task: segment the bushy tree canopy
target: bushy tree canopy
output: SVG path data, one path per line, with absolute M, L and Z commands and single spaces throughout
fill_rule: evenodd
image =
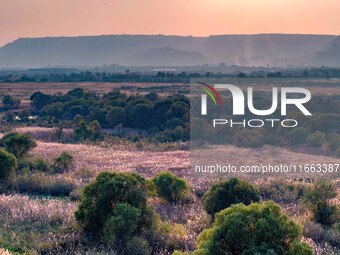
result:
M 233 204 L 244 203 L 242 204 L 248 205 L 254 202 L 259 202 L 260 198 L 258 190 L 253 187 L 252 185 L 245 181 L 235 178 L 228 179 L 230 180 L 213 185 L 209 191 L 205 194 L 203 198 L 204 206 L 207 212 L 212 215 L 224 209 L 229 207 Z
M 147 197 L 146 184 L 146 180 L 136 174 L 109 172 L 105 172 L 98 175 L 95 181 L 84 188 L 84 190 L 79 207 L 75 214 L 77 220 L 84 229 L 86 231 L 94 233 L 99 233 L 108 219 L 115 215 L 114 212 L 117 212 L 116 205 L 122 203 L 126 204 L 124 208 L 128 205 L 135 208 L 141 213 L 141 221 L 144 224 L 148 224 L 147 217 L 148 211 L 146 201 Z
M 6 135 L 0 140 L 0 146 L 2 146 L 9 152 L 13 154 L 16 158 L 20 158 L 26 155 L 29 151 L 35 147 L 36 147 L 36 143 L 32 137 L 28 135 L 24 134 L 15 133 L 11 133 Z
M 6 150 L 0 149 L 0 183 L 8 181 L 15 173 L 15 169 L 17 168 L 17 161 L 14 155 L 5 151 Z
M 242 204 L 234 205 L 216 214 L 215 220 L 211 228 L 203 231 L 199 237 L 197 243 L 197 249 L 192 253 L 199 255 L 252 255 L 256 254 L 267 255 L 312 255 L 312 249 L 306 244 L 300 243 L 301 231 L 299 227 L 282 212 L 279 206 L 272 202 L 254 203 L 248 206 Z
M 169 202 L 176 202 L 183 201 L 187 198 L 189 190 L 189 186 L 187 182 L 182 178 L 177 177 L 176 175 L 168 171 L 166 171 L 156 175 L 153 180 L 156 186 L 156 189 L 159 196 Z

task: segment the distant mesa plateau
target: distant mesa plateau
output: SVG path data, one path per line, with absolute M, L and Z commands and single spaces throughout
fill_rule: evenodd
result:
M 153 35 L 116 35 L 94 36 L 66 37 L 20 38 L 0 48 L 0 68 L 26 68 L 49 67 L 89 67 L 116 64 L 126 66 L 183 66 L 216 65 L 223 63 L 227 65 L 250 66 L 272 66 L 277 67 L 300 66 L 321 66 L 340 67 L 340 36 L 332 35 L 275 34 L 258 34 L 256 35 L 220 35 L 204 37 Z

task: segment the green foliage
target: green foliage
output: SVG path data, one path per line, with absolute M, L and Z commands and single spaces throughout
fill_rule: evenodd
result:
M 308 129 L 300 127 L 297 127 L 293 129 L 288 133 L 289 144 L 292 145 L 297 145 L 306 143 L 307 138 L 310 131 Z
M 331 150 L 334 151 L 336 151 L 337 148 L 340 147 L 340 135 L 336 134 L 338 133 L 333 132 L 327 135 L 327 141 Z
M 1 139 L 0 140 L 0 146 L 3 146 L 7 151 L 11 153 L 17 158 L 21 158 L 26 155 L 29 151 L 35 147 L 36 147 L 36 143 L 31 136 L 24 134 L 14 133 L 10 133 L 6 135 Z
M 148 120 L 149 122 L 151 108 L 150 105 L 144 103 L 140 103 L 133 106 L 127 115 L 127 118 L 126 122 L 128 122 L 131 127 L 138 128 L 146 128 L 148 125 Z
M 305 189 L 304 185 L 300 185 L 289 183 L 283 180 L 275 180 L 267 184 L 261 185 L 259 188 L 261 196 L 264 200 L 272 200 L 278 203 L 293 203 L 298 201 L 303 196 Z
M 76 140 L 79 141 L 85 140 L 89 138 L 90 136 L 90 132 L 85 122 L 84 121 L 80 121 L 80 122 L 76 128 L 74 130 L 74 135 Z
M 7 109 L 13 109 L 19 106 L 20 102 L 20 100 L 17 100 L 13 98 L 13 97 L 9 95 L 5 95 L 3 98 L 2 102 L 3 106 Z
M 325 226 L 328 226 L 334 223 L 334 217 L 337 211 L 336 206 L 332 205 L 329 201 L 337 196 L 337 192 L 335 184 L 329 181 L 325 180 L 317 180 L 313 185 L 306 190 L 305 197 L 305 202 L 312 211 L 314 215 L 314 220 L 319 223 Z
M 50 167 L 48 162 L 42 158 L 40 157 L 36 158 L 30 157 L 25 157 L 18 160 L 18 169 L 22 171 L 23 170 L 33 171 L 35 170 L 39 171 L 46 172 L 50 171 Z
M 55 158 L 52 164 L 52 168 L 55 173 L 63 173 L 71 168 L 73 164 L 73 156 L 69 153 L 65 151 Z
M 0 183 L 2 182 L 6 182 L 12 178 L 15 174 L 15 171 L 17 167 L 17 161 L 14 155 L 2 149 L 0 149 Z
M 323 133 L 319 131 L 315 131 L 315 132 L 308 135 L 307 139 L 307 143 L 313 146 L 321 146 L 322 144 L 326 142 L 326 135 Z
M 236 255 L 251 255 L 255 254 L 278 255 L 303 254 L 312 255 L 311 250 L 307 245 L 299 243 L 301 232 L 300 228 L 281 211 L 279 206 L 272 202 L 260 203 L 256 203 L 246 206 L 242 204 L 234 205 L 216 214 L 215 220 L 212 227 L 202 232 L 197 241 L 197 250 L 192 254 L 219 255 L 231 254 Z
M 78 125 L 77 126 L 74 130 L 74 134 L 75 140 L 79 141 L 83 141 L 88 139 L 93 141 L 97 141 L 103 139 L 104 136 L 102 130 L 100 123 L 96 120 L 95 120 L 91 122 L 87 125 L 85 121 L 81 120 L 80 120 Z
M 103 230 L 103 234 L 105 242 L 115 247 L 119 246 L 123 244 L 125 245 L 128 240 L 132 239 L 132 237 L 136 236 L 140 230 L 143 224 L 142 220 L 142 214 L 141 210 L 134 207 L 126 203 L 120 203 L 115 205 L 113 210 L 112 215 L 105 223 Z
M 141 221 L 146 227 L 149 223 L 148 218 L 149 213 L 146 205 L 147 193 L 145 185 L 146 180 L 136 174 L 108 172 L 105 172 L 98 175 L 95 181 L 85 187 L 78 209 L 75 214 L 76 219 L 84 229 L 86 231 L 96 234 L 100 233 L 106 223 L 114 214 L 114 210 L 117 204 L 126 204 L 140 211 L 141 215 Z
M 246 181 L 235 178 L 228 179 L 230 180 L 213 185 L 209 191 L 204 195 L 203 200 L 204 205 L 205 209 L 209 214 L 213 215 L 222 210 L 229 207 L 234 204 L 242 203 L 248 205 L 254 202 L 259 202 L 260 198 L 258 190 Z
M 101 140 L 103 138 L 103 134 L 101 126 L 99 122 L 95 120 L 91 122 L 90 122 L 88 126 L 88 128 L 89 134 L 92 140 L 95 141 Z
M 44 173 L 28 173 L 17 177 L 14 182 L 14 188 L 17 192 L 41 195 L 56 196 L 67 196 L 76 188 L 75 185 L 71 179 L 63 177 L 56 177 L 48 175 Z
M 340 157 L 340 145 L 335 151 L 336 156 L 339 157 Z
M 313 255 L 313 250 L 310 246 L 305 243 L 297 242 L 296 241 L 291 244 L 287 253 L 287 255 Z
M 236 146 L 241 147 L 249 147 L 256 148 L 261 146 L 265 144 L 266 142 L 266 137 L 263 129 L 256 129 L 250 130 L 246 129 L 242 129 L 238 131 L 237 131 L 234 136 L 234 142 Z
M 185 201 L 188 197 L 189 190 L 189 186 L 187 182 L 182 178 L 177 177 L 177 176 L 169 171 L 165 171 L 156 175 L 153 180 L 156 186 L 156 189 L 159 196 L 169 202 L 176 202 Z
M 114 127 L 119 124 L 121 124 L 124 122 L 125 114 L 124 108 L 116 106 L 111 109 L 111 110 L 107 112 L 106 116 L 106 120 L 110 126 L 110 127 Z
M 144 239 L 140 237 L 135 237 L 133 238 L 127 242 L 126 247 L 126 255 L 150 255 L 152 254 L 152 250 L 151 249 L 148 242 Z
M 117 90 L 114 90 L 101 96 L 95 94 L 81 89 L 75 89 L 64 95 L 46 95 L 40 92 L 35 93 L 31 96 L 32 106 L 30 110 L 40 117 L 35 122 L 42 123 L 57 124 L 62 123 L 66 125 L 72 122 L 76 128 L 74 130 L 74 138 L 76 141 L 95 140 L 101 139 L 101 128 L 113 128 L 118 125 L 130 128 L 134 128 L 148 131 L 153 134 L 162 132 L 161 141 L 185 140 L 189 140 L 189 102 L 188 98 L 176 94 L 165 97 L 161 97 L 153 93 L 144 96 L 140 95 L 133 95 L 129 96 Z M 94 131 L 92 126 L 91 121 L 97 121 Z M 154 140 L 156 136 L 152 136 Z

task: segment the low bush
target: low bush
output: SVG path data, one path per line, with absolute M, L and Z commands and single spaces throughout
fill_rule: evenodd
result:
M 48 161 L 40 157 L 36 158 L 30 157 L 26 156 L 28 157 L 20 158 L 22 159 L 18 160 L 18 169 L 20 170 L 27 169 L 28 171 L 32 171 L 36 170 L 44 172 L 48 172 L 50 171 L 50 167 Z
M 308 135 L 307 139 L 307 143 L 311 145 L 312 146 L 320 146 L 324 143 L 326 142 L 326 137 L 325 133 L 323 133 L 319 131 L 315 131 L 315 132 Z
M 304 192 L 305 188 L 303 185 L 299 185 L 288 183 L 283 180 L 276 180 L 268 184 L 262 185 L 259 188 L 259 189 L 262 199 L 267 200 L 272 200 L 278 203 L 292 203 L 296 202 L 303 197 Z
M 203 196 L 203 201 L 205 209 L 209 215 L 213 215 L 222 210 L 229 207 L 234 204 L 242 203 L 248 205 L 254 202 L 260 201 L 260 196 L 258 190 L 246 181 L 235 178 L 228 179 L 230 180 L 213 185 L 209 191 Z
M 14 155 L 2 149 L 0 149 L 0 183 L 6 183 L 15 176 L 15 171 L 18 165 L 17 164 L 17 160 Z
M 29 173 L 17 177 L 14 182 L 14 188 L 17 192 L 41 195 L 60 196 L 68 196 L 76 187 L 72 180 L 64 177 L 50 176 L 43 173 Z
M 266 202 L 260 204 L 256 203 L 246 206 L 242 204 L 234 205 L 216 214 L 215 220 L 211 228 L 203 231 L 200 235 L 197 240 L 196 250 L 191 254 L 200 255 L 222 255 L 226 254 L 241 255 L 252 255 L 256 254 L 277 255 L 312 255 L 314 251 L 306 244 L 300 242 L 301 236 L 301 231 L 299 227 L 282 212 L 279 206 L 272 202 Z M 184 253 L 177 252 L 176 254 L 179 255 Z
M 169 171 L 165 171 L 156 175 L 153 180 L 156 186 L 157 194 L 162 198 L 169 202 L 179 202 L 184 201 L 188 198 L 189 190 L 189 186 L 187 182 L 182 178 L 177 177 L 177 176 Z
M 147 193 L 145 185 L 146 181 L 145 179 L 135 174 L 110 172 L 105 172 L 98 175 L 95 181 L 85 187 L 81 199 L 78 209 L 75 214 L 76 219 L 85 231 L 96 234 L 101 233 L 103 228 L 106 223 L 114 214 L 115 206 L 119 204 L 127 204 L 136 209 L 140 210 L 143 219 L 141 221 L 145 227 L 150 223 L 147 219 L 149 214 L 146 201 L 147 197 Z
M 36 143 L 31 136 L 24 134 L 14 133 L 10 133 L 6 135 L 1 139 L 0 140 L 0 146 L 4 147 L 7 151 L 11 153 L 17 158 L 21 158 L 24 156 L 32 149 L 37 145 Z
M 106 243 L 112 245 L 113 247 L 117 247 L 122 246 L 121 249 L 126 245 L 127 241 L 131 239 L 138 234 L 142 225 L 142 214 L 141 210 L 130 205 L 126 203 L 122 203 L 120 204 L 116 204 L 112 212 L 112 216 L 106 221 L 104 225 L 103 232 L 104 239 Z
M 324 226 L 329 226 L 336 222 L 336 218 L 338 211 L 337 207 L 329 202 L 329 201 L 337 196 L 337 190 L 335 184 L 330 181 L 326 180 L 317 180 L 313 185 L 306 190 L 304 198 L 304 201 L 311 210 L 314 216 L 314 220 L 318 223 L 322 224 Z
M 63 151 L 60 155 L 55 158 L 52 164 L 52 168 L 55 173 L 63 173 L 67 171 L 72 167 L 73 163 L 73 156 L 67 152 Z
M 140 237 L 135 237 L 133 238 L 127 242 L 126 247 L 126 255 L 150 255 L 152 254 L 152 250 L 150 247 L 148 242 L 144 239 Z

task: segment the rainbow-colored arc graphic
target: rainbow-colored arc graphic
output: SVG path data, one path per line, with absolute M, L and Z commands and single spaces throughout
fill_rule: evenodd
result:
M 208 88 L 209 89 L 203 88 L 201 88 L 201 90 L 210 96 L 210 97 L 213 101 L 216 106 L 217 104 L 217 100 L 216 102 L 215 95 L 220 105 L 222 106 L 223 102 L 222 104 L 222 99 L 220 95 L 213 86 L 205 83 L 199 82 L 198 83 L 200 84 Z

